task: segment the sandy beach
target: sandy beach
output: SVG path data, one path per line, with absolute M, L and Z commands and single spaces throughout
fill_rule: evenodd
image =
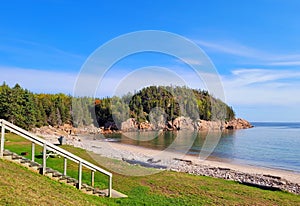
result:
M 167 169 L 171 169 L 174 165 L 178 167 L 178 162 L 186 162 L 190 164 L 203 166 L 208 167 L 214 167 L 218 168 L 229 169 L 240 172 L 245 173 L 259 175 L 263 175 L 279 177 L 293 183 L 300 184 L 300 173 L 290 171 L 251 166 L 251 165 L 240 164 L 234 163 L 229 160 L 223 159 L 214 159 L 210 158 L 202 161 L 199 157 L 190 155 L 186 155 L 178 153 L 171 151 L 160 151 L 143 147 L 133 145 L 129 145 L 111 141 L 97 140 L 92 140 L 84 138 L 81 138 L 81 141 L 72 140 L 68 140 L 67 143 L 76 147 L 79 147 L 103 156 L 106 157 L 121 160 L 129 160 L 132 162 L 140 163 L 144 163 L 150 166 Z

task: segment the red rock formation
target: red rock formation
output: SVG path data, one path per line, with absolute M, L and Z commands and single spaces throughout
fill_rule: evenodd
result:
M 225 124 L 225 129 L 243 129 L 252 128 L 253 126 L 247 121 L 243 119 L 239 118 L 232 120 L 226 123 Z

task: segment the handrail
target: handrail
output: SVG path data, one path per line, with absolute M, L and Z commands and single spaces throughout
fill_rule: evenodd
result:
M 106 175 L 109 177 L 109 181 L 108 196 L 111 197 L 112 183 L 112 173 L 109 172 L 83 159 L 47 141 L 11 123 L 5 120 L 1 119 L 0 118 L 1 134 L 0 156 L 3 155 L 4 145 L 4 130 L 6 129 L 16 134 L 21 136 L 30 141 L 41 146 L 46 147 L 44 150 L 46 149 L 57 153 L 58 154 L 79 164 L 79 188 L 81 188 L 81 167 L 83 166 L 89 169 L 93 172 L 97 171 Z M 42 157 L 45 158 L 47 157 Z

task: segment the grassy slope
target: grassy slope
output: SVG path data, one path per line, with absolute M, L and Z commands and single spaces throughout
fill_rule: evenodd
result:
M 46 205 L 51 203 L 51 205 L 89 205 L 97 204 L 116 205 L 217 205 L 300 205 L 300 196 L 278 191 L 268 191 L 239 184 L 234 182 L 206 177 L 196 176 L 180 173 L 164 171 L 150 176 L 133 177 L 114 174 L 113 181 L 113 188 L 129 195 L 129 198 L 121 199 L 116 199 L 100 198 L 86 195 L 60 183 L 54 182 L 48 178 L 30 172 L 20 166 L 5 162 L 0 161 L 0 195 L 1 199 L 0 204 L 4 206 L 7 201 L 11 205 L 31 205 L 35 203 L 39 205 Z M 29 151 L 28 158 L 30 155 L 30 144 L 17 136 L 11 135 L 5 135 L 8 140 L 5 147 L 18 153 Z M 65 146 L 66 149 L 92 162 L 98 164 L 84 150 L 68 146 Z M 62 169 L 62 159 L 56 158 L 49 158 L 46 164 L 60 170 Z M 99 187 L 105 187 L 106 178 L 100 175 L 96 175 L 96 181 Z M 69 164 L 68 169 L 68 173 L 76 177 L 77 173 L 77 167 L 73 164 Z M 85 170 L 84 177 L 84 181 L 89 183 L 89 172 Z M 118 165 L 118 161 L 102 158 L 102 161 L 111 162 Z M 24 176 L 30 177 L 25 183 Z M 38 156 L 40 151 L 36 151 Z
M 86 195 L 84 193 L 78 192 L 78 190 L 74 188 L 58 182 L 54 181 L 49 178 L 30 171 L 23 167 L 11 162 L 0 160 L 0 205 L 68 205 L 96 205 L 100 203 L 98 198 L 96 196 Z

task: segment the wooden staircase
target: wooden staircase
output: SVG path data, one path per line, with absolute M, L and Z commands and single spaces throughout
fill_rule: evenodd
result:
M 4 159 L 12 161 L 26 167 L 32 171 L 34 172 L 41 173 L 42 167 L 42 165 L 36 162 L 30 160 L 8 150 L 4 150 L 3 157 Z M 51 178 L 60 182 L 62 182 L 71 186 L 78 187 L 78 180 L 69 176 L 63 174 L 58 171 L 52 169 L 47 167 L 46 170 L 45 175 Z M 82 184 L 81 190 L 86 193 L 104 197 L 104 196 L 108 196 L 107 191 L 108 190 L 101 190 L 93 187 L 86 184 Z
M 61 148 L 48 142 L 47 141 L 32 134 L 27 131 L 20 128 L 4 120 L 0 119 L 1 132 L 0 147 L 0 158 L 2 158 L 22 165 L 28 168 L 33 171 L 49 177 L 55 180 L 75 187 L 87 194 L 95 195 L 103 197 L 109 197 L 116 198 L 127 197 L 127 196 L 117 191 L 112 189 L 112 174 L 105 170 Z M 28 140 L 32 142 L 32 155 L 31 160 L 12 152 L 8 150 L 4 149 L 5 130 L 9 130 L 11 132 L 23 137 Z M 64 158 L 64 172 L 62 173 L 58 171 L 52 169 L 46 166 L 47 156 L 47 150 Z M 102 190 L 94 187 L 94 172 L 99 172 L 109 177 L 108 185 L 108 189 Z M 76 179 L 66 175 L 67 173 L 67 160 L 70 160 L 74 162 L 78 163 L 78 179 Z M 85 167 L 91 170 L 91 179 L 92 185 L 89 185 L 82 183 L 82 167 Z M 42 165 L 34 161 L 35 157 L 35 143 L 43 147 L 43 160 Z

